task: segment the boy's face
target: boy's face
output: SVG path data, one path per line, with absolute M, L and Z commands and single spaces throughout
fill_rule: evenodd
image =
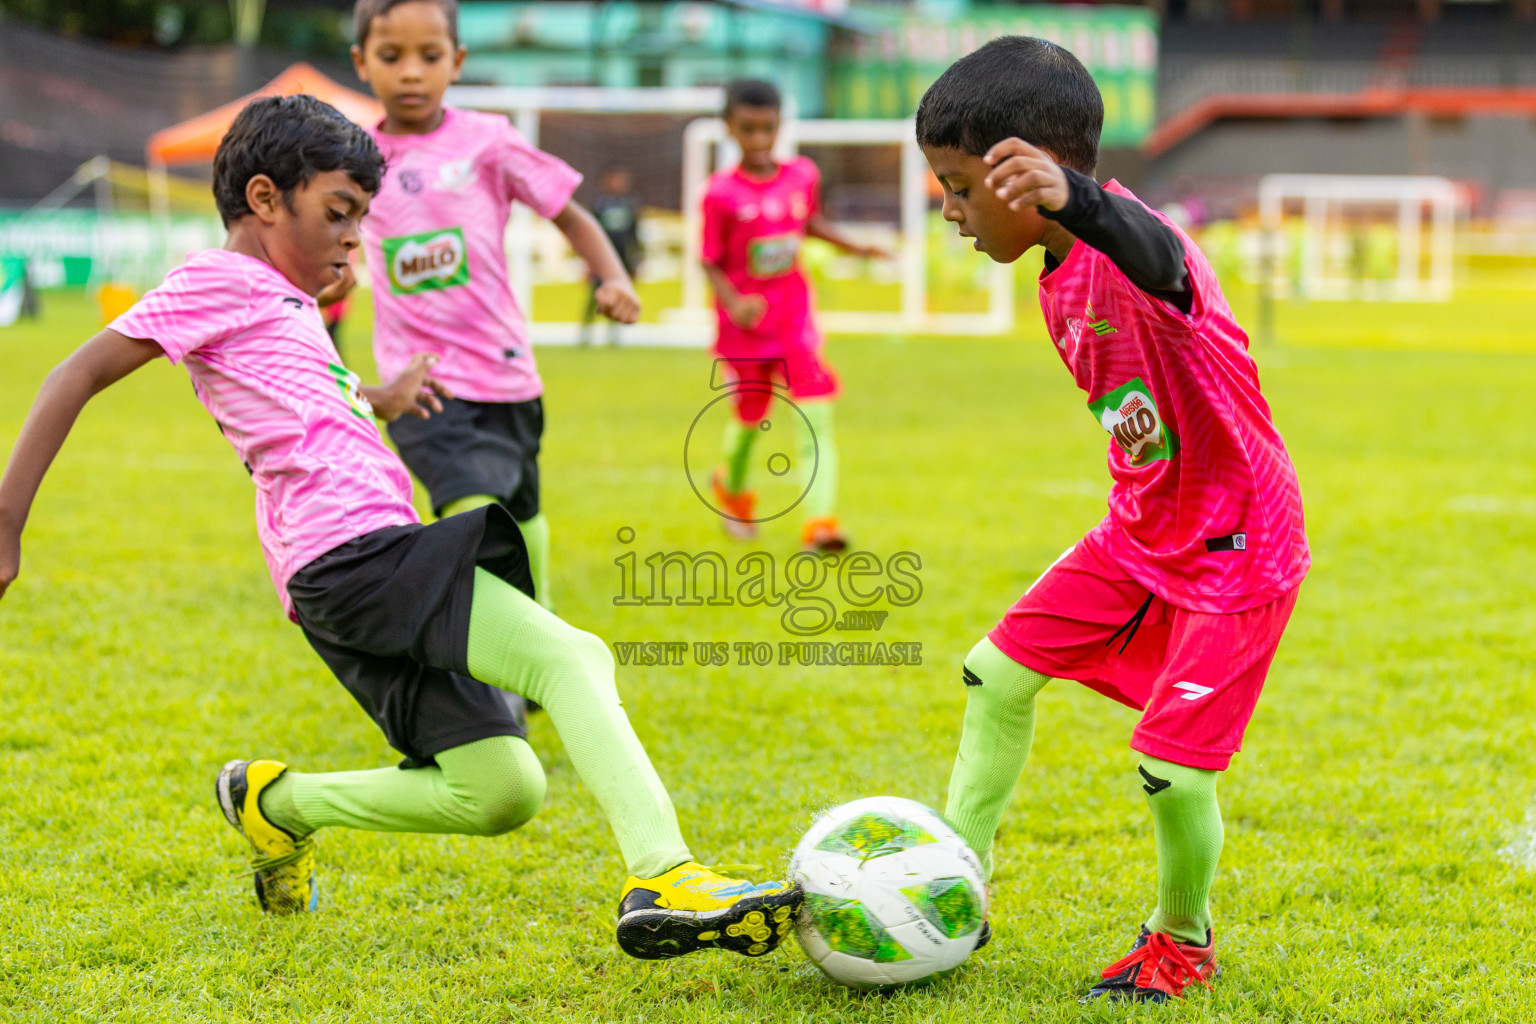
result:
M 622 170 L 614 170 L 606 173 L 603 178 L 602 183 L 604 191 L 611 195 L 625 195 L 629 193 L 632 184 L 629 172 Z
M 447 16 L 440 5 L 429 0 L 416 0 L 398 5 L 371 20 L 364 47 L 353 46 L 351 53 L 359 79 L 368 83 L 385 108 L 389 127 L 409 130 L 429 130 L 436 127 L 444 93 L 450 84 L 458 80 L 467 50 L 454 44 Z
M 261 240 L 271 264 L 308 295 L 314 296 L 341 279 L 348 270 L 349 253 L 360 245 L 360 221 L 367 211 L 371 197 L 345 170 L 322 171 L 294 189 L 287 201 L 267 175 L 257 175 L 247 184 L 247 200 L 258 223 Z
M 726 118 L 727 131 L 741 149 L 744 164 L 760 164 L 770 161 L 780 125 L 780 110 L 775 107 L 737 105 L 732 107 Z
M 983 182 L 992 168 L 979 156 L 956 148 L 931 148 L 924 145 L 923 151 L 935 175 L 944 187 L 942 212 L 944 219 L 956 224 L 962 237 L 974 237 L 973 247 L 1000 263 L 1012 263 L 1028 249 L 1039 244 L 1049 223 L 1033 206 L 1014 212 Z

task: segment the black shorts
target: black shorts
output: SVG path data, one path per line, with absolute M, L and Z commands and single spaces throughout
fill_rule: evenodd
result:
M 366 712 L 377 722 L 391 745 L 406 756 L 408 765 L 430 764 L 437 752 L 496 735 L 526 735 L 502 691 L 468 676 L 467 644 L 475 567 L 482 567 L 533 597 L 526 547 L 515 523 L 503 506 L 491 505 L 429 524 L 412 524 L 373 531 L 328 552 L 299 570 L 288 583 L 288 591 L 305 637 Z
M 443 411 L 426 420 L 403 415 L 388 425 L 389 433 L 404 462 L 427 489 L 434 512 L 439 515 L 450 503 L 475 495 L 490 495 L 505 504 L 519 523 L 535 517 L 539 511 L 539 477 L 537 460 L 544 426 L 541 398 L 515 403 L 488 403 L 451 399 L 443 400 Z

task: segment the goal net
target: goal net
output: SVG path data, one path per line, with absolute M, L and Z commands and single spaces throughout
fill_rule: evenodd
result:
M 911 120 L 816 120 L 796 118 L 792 103 L 787 105 L 779 142 L 780 155 L 806 154 L 822 169 L 824 213 L 853 238 L 897 253 L 892 261 L 854 258 L 812 241 L 802 256 L 817 291 L 818 322 L 829 333 L 993 334 L 1011 329 L 1014 310 L 1014 268 L 991 264 L 961 247 L 939 216 L 930 172 L 916 145 Z M 575 198 L 591 208 L 606 171 L 623 169 L 642 210 L 639 230 L 643 259 L 637 280 L 646 311 L 642 322 L 616 332 L 619 343 L 704 346 L 713 339 L 715 314 L 699 261 L 702 194 L 708 175 L 740 158 L 717 116 L 724 95 L 720 88 L 495 87 L 461 86 L 449 93 L 451 103 L 506 113 L 530 141 L 574 166 L 586 177 Z M 509 223 L 507 241 L 510 276 L 536 343 L 572 343 L 588 335 L 581 325 L 589 293 L 585 268 L 554 226 L 518 204 Z M 594 339 L 609 336 L 607 325 L 596 325 Z
M 1260 181 L 1259 200 L 1263 254 L 1261 277 L 1270 296 L 1313 300 L 1446 301 L 1452 298 L 1456 219 L 1460 201 L 1453 182 L 1441 177 L 1296 174 L 1269 174 Z

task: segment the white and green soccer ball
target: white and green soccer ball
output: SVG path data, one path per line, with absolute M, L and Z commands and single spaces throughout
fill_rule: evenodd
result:
M 788 873 L 807 893 L 797 924 L 798 939 L 808 955 L 831 979 L 858 989 L 916 983 L 959 966 L 975 948 L 987 910 L 985 881 L 979 859 L 937 812 L 915 801 L 893 797 L 874 797 L 851 802 L 821 815 L 795 847 Z

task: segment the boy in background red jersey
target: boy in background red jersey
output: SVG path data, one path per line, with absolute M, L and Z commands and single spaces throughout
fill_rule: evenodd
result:
M 704 195 L 702 263 L 715 294 L 719 323 L 715 354 L 727 360 L 739 381 L 771 381 L 786 388 L 810 425 L 812 435 L 802 438 L 797 461 L 800 472 L 813 475 L 803 501 L 802 545 L 809 550 L 837 552 L 848 545 L 836 514 L 838 461 L 833 431 L 832 404 L 839 391 L 837 376 L 821 355 L 823 340 L 812 318 L 812 290 L 798 258 L 804 237 L 820 238 L 858 257 L 887 257 L 885 250 L 856 243 L 824 218 L 820 208 L 820 172 L 805 156 L 780 163 L 772 154 L 780 126 L 781 97 L 776 87 L 765 81 L 741 80 L 728 85 L 724 116 L 727 129 L 742 151 L 741 163 L 711 175 Z M 736 390 L 736 414 L 726 432 L 724 465 L 716 470 L 712 487 L 728 533 L 741 540 L 755 536 L 755 496 L 747 487 L 750 453 L 769 405 L 770 388 Z

